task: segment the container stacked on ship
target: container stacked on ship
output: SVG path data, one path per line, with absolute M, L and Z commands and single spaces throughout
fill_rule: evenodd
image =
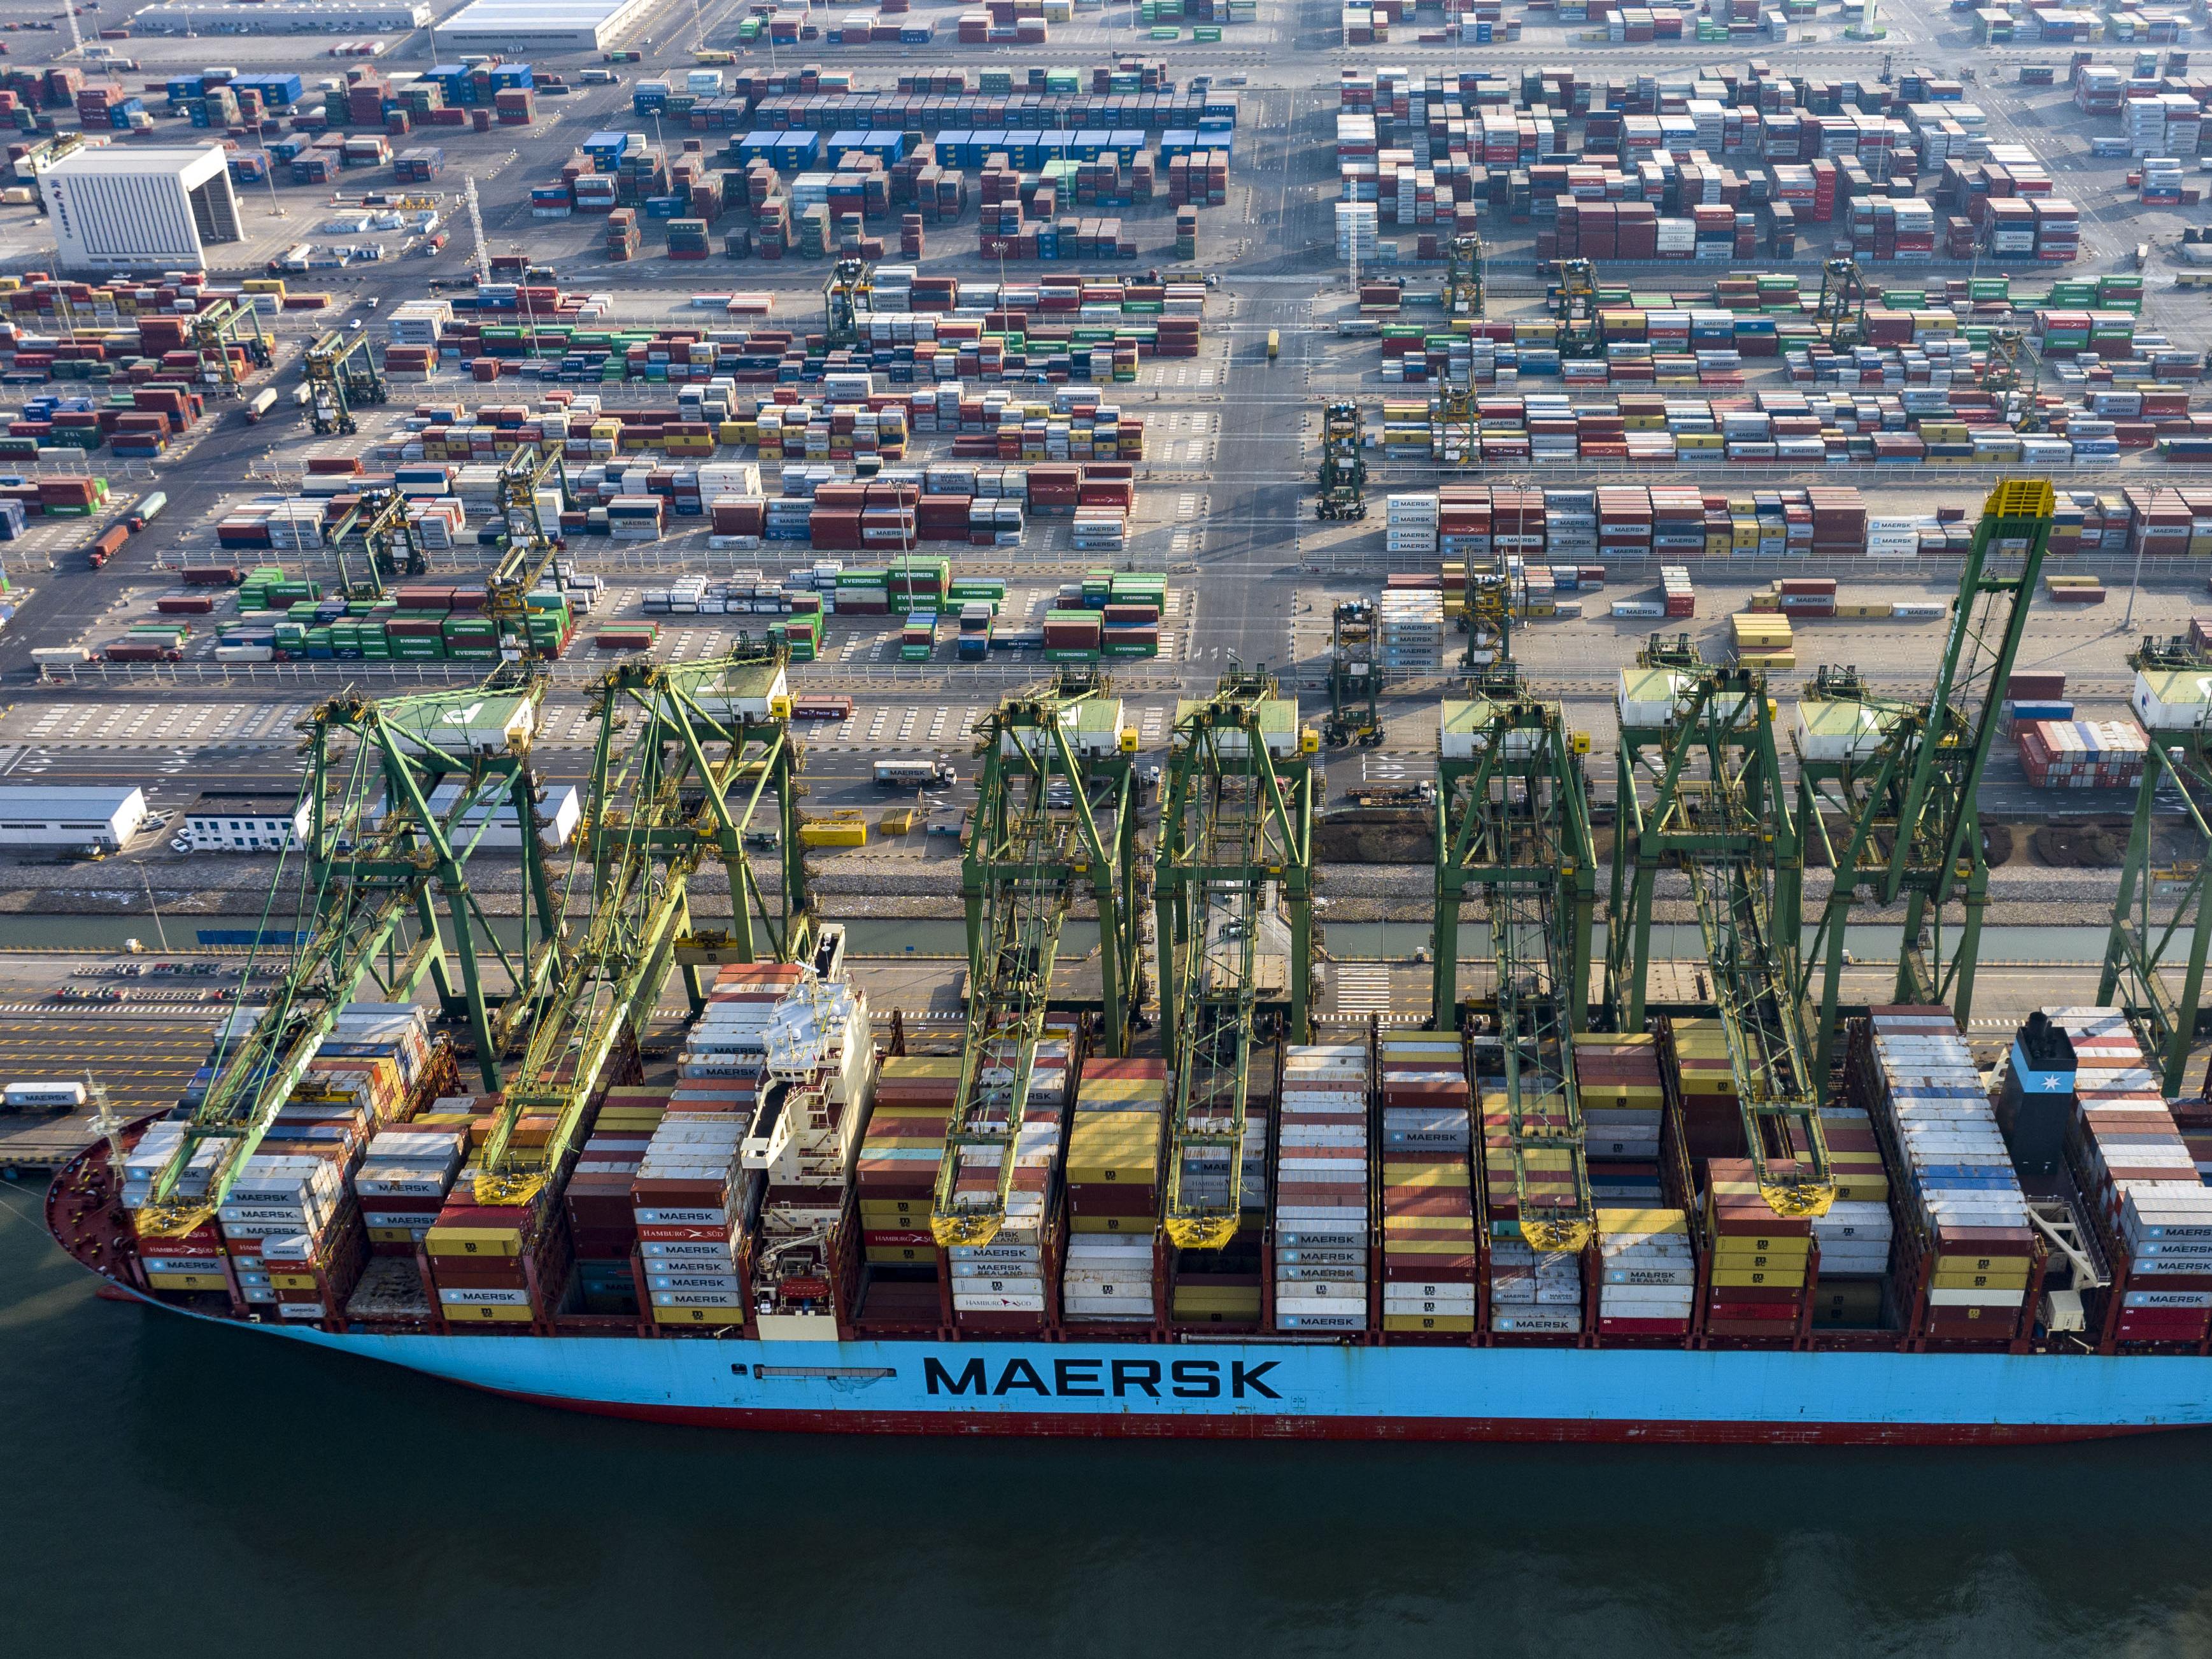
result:
M 1878 1008 L 1852 1026 L 1845 1066 L 1846 1098 L 1866 1110 L 1881 1140 L 1896 1189 L 1891 1290 L 1908 1342 L 1916 1346 L 1987 1349 L 2024 1345 L 2030 1333 L 2045 1253 L 1980 1075 L 1948 1010 L 1940 1007 Z
M 1284 1051 L 1275 1206 L 1274 1324 L 1281 1333 L 1364 1333 L 1369 1327 L 1370 1279 L 1369 1050 L 1364 1042 L 1287 1047 Z

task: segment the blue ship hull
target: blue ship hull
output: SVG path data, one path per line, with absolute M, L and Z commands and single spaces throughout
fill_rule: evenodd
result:
M 804 1342 L 732 1340 L 351 1334 L 264 1323 L 254 1329 L 549 1406 L 646 1419 L 780 1431 L 1182 1437 L 1893 1443 L 2035 1443 L 2193 1427 L 2212 1423 L 2212 1359 L 2189 1358 L 1382 1347 L 1275 1343 L 1129 1344 L 895 1341 Z

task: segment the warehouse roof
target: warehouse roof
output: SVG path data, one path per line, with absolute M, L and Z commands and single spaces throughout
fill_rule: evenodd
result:
M 219 168 L 225 165 L 222 149 L 211 145 L 190 148 L 101 148 L 80 149 L 40 171 L 49 175 L 144 175 L 185 173 L 211 161 Z
M 248 791 L 210 791 L 203 793 L 185 809 L 187 817 L 246 816 L 292 818 L 304 804 L 295 794 Z
M 41 786 L 0 784 L 0 811 L 15 812 L 100 811 L 108 817 L 142 794 L 138 787 L 114 785 Z

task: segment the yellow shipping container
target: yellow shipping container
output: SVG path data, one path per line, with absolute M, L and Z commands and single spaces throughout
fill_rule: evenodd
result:
M 149 1273 L 146 1277 L 149 1288 L 158 1291 L 227 1291 L 229 1288 L 227 1279 L 221 1273 Z
M 1470 1333 L 1476 1328 L 1473 1315 L 1424 1315 L 1385 1313 L 1382 1323 L 1385 1331 L 1459 1333 Z
M 1070 1231 L 1079 1233 L 1105 1233 L 1150 1237 L 1157 1231 L 1158 1223 L 1155 1218 L 1132 1216 L 1073 1215 L 1070 1218 Z
M 1470 1172 L 1465 1164 L 1386 1164 L 1383 1172 L 1385 1185 L 1410 1188 L 1462 1187 L 1470 1185 Z
M 477 1257 L 515 1257 L 522 1254 L 520 1235 L 516 1231 L 481 1228 L 432 1228 L 426 1234 L 425 1249 L 433 1256 Z
M 1595 1214 L 1599 1233 L 1685 1234 L 1688 1231 L 1686 1216 L 1681 1210 L 1668 1208 L 1600 1208 Z

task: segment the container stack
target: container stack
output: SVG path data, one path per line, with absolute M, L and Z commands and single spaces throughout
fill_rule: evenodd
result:
M 2142 731 L 2131 722 L 2079 720 L 2021 721 L 2014 732 L 2023 768 L 2033 787 L 2057 789 L 2132 788 L 2140 785 L 2148 755 L 2148 741 Z
M 1663 1191 L 1659 1163 L 1664 1094 L 1656 1038 L 1647 1034 L 1577 1034 L 1574 1040 L 1575 1069 L 1592 1194 L 1599 1201 L 1642 1209 L 1660 1206 Z
M 1672 1048 L 1687 1155 L 1694 1161 L 1740 1156 L 1744 1152 L 1742 1119 L 1724 1030 L 1717 1018 L 1676 1018 L 1672 1022 Z
M 1068 1137 L 1066 1170 L 1070 1228 L 1062 1278 L 1063 1317 L 1071 1323 L 1141 1324 L 1153 1322 L 1156 1311 L 1155 1267 L 1160 1211 L 1160 1164 L 1166 1117 L 1165 1064 L 1150 1059 L 1093 1060 L 1085 1067 Z
M 1882 1290 L 1890 1271 L 1893 1224 L 1889 1203 L 1889 1182 L 1879 1141 L 1864 1110 L 1855 1104 L 1841 1103 L 1821 1109 L 1820 1118 L 1837 1194 L 1830 1208 L 1812 1221 L 1820 1264 L 1812 1318 L 1816 1328 L 1873 1327 L 1882 1319 Z
M 1599 1208 L 1596 1216 L 1601 1276 L 1598 1329 L 1607 1336 L 1680 1338 L 1689 1333 L 1696 1296 L 1696 1266 L 1686 1214 L 1680 1209 L 1654 1207 L 1647 1209 Z
M 1243 1138 L 1235 1155 L 1239 1228 L 1229 1243 L 1218 1250 L 1187 1249 L 1176 1252 L 1170 1294 L 1170 1317 L 1175 1326 L 1258 1328 L 1263 1317 L 1264 1244 L 1267 1215 L 1267 1181 L 1273 1117 L 1272 1064 L 1272 1053 L 1255 1051 L 1247 1091 Z M 1231 1153 L 1193 1147 L 1186 1152 L 1182 1176 L 1185 1197 L 1220 1207 L 1228 1205 Z M 1231 1125 L 1224 1100 L 1213 1116 L 1194 1115 L 1194 1122 L 1225 1135 Z
M 1808 1218 L 1779 1216 L 1761 1194 L 1754 1165 L 1749 1159 L 1715 1158 L 1705 1165 L 1705 1218 L 1714 1244 L 1704 1329 L 1709 1336 L 1776 1343 L 1794 1341 L 1805 1317 L 1813 1262 L 1812 1226 Z
M 668 1090 L 618 1085 L 607 1091 L 562 1193 L 576 1262 L 581 1312 L 592 1315 L 636 1316 L 641 1311 L 632 1257 L 638 1255 L 638 1222 L 630 1194 L 633 1183 L 668 1107 Z
M 1070 1044 L 1062 1037 L 1037 1042 L 1021 1121 L 1008 1147 L 963 1147 L 953 1153 L 958 1162 L 953 1195 L 955 1207 L 995 1202 L 1004 1157 L 1012 1156 L 1015 1167 L 1000 1228 L 988 1244 L 951 1246 L 949 1252 L 955 1322 L 965 1329 L 1010 1333 L 1041 1332 L 1046 1322 L 1045 1273 L 1069 1079 Z M 979 1063 L 979 1081 L 988 1089 L 1005 1091 L 1004 1103 L 976 1120 L 975 1127 L 1003 1132 L 1012 1090 L 1014 1054 L 1010 1043 Z
M 1462 1048 L 1449 1035 L 1384 1036 L 1380 1045 L 1382 1109 L 1382 1328 L 1385 1332 L 1471 1334 L 1477 1328 L 1479 1262 L 1472 1185 L 1471 1101 Z
M 1948 1010 L 1937 1007 L 1881 1009 L 1854 1027 L 1846 1066 L 1847 1097 L 1865 1109 L 1894 1154 L 1894 1171 L 1903 1185 L 1898 1212 L 1909 1222 L 1913 1237 L 1897 1249 L 1901 1302 L 1909 1274 L 1927 1273 L 1926 1316 L 1919 1334 L 1936 1341 L 2008 1341 L 2021 1331 L 2040 1254 L 2008 1152 L 1978 1070 Z
M 1440 664 L 1445 628 L 1443 595 L 1433 590 L 1387 589 L 1379 598 L 1379 639 L 1382 671 L 1387 674 L 1436 672 Z
M 1492 1222 L 1490 1285 L 1491 1329 L 1499 1334 L 1553 1337 L 1578 1334 L 1582 1329 L 1583 1272 L 1580 1256 L 1570 1252 L 1536 1252 L 1521 1236 L 1516 1223 Z
M 1694 592 L 1686 565 L 1667 565 L 1661 568 L 1663 605 L 1667 617 L 1691 617 L 1696 614 Z
M 466 1130 L 457 1128 L 410 1128 L 385 1130 L 373 1136 L 352 1183 L 362 1209 L 373 1255 L 414 1259 L 461 1170 L 467 1141 Z
M 2124 1273 L 2103 1311 L 2102 1336 L 2110 1344 L 2199 1346 L 2206 1340 L 2212 1310 L 2212 1195 L 2196 1172 L 2196 1157 L 2176 1124 L 2124 1013 L 2116 1008 L 2062 1007 L 2043 1010 L 2017 1041 L 2005 1104 L 2012 1104 L 2008 1137 L 2018 1160 L 2023 1117 L 2015 1100 L 2024 1068 L 2029 1082 L 2048 1081 L 2051 1104 L 2065 1112 L 2064 1155 L 2108 1252 Z M 2031 1045 L 2030 1034 L 2039 1023 L 2065 1037 L 2064 1044 Z M 2065 1057 L 2053 1065 L 2051 1048 Z
M 315 1322 L 341 1316 L 367 1258 L 367 1240 L 342 1175 L 346 1155 L 258 1152 L 245 1159 L 218 1212 L 225 1245 L 249 1301 L 273 1302 L 278 1318 Z
M 959 1087 L 962 1064 L 957 1057 L 896 1056 L 884 1060 L 854 1174 L 866 1273 L 858 1317 L 869 1325 L 897 1328 L 933 1328 L 940 1323 L 939 1253 L 929 1224 L 934 1189 Z
M 629 1189 L 646 1288 L 655 1324 L 665 1326 L 730 1327 L 744 1324 L 747 1309 L 738 1268 L 742 1234 L 741 1156 L 748 1121 L 741 1112 L 679 1110 L 671 1107 L 655 1127 Z
M 1364 1043 L 1288 1046 L 1284 1057 L 1275 1202 L 1275 1328 L 1284 1332 L 1359 1332 L 1368 1328 L 1370 1247 L 1368 1053 Z

